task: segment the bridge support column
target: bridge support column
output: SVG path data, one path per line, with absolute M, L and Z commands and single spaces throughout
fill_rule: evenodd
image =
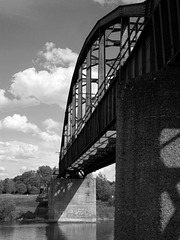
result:
M 61 179 L 57 178 L 52 180 L 51 182 L 48 206 L 49 204 L 49 221 L 58 222 L 96 222 L 96 180 L 89 175 L 84 179 Z
M 140 240 L 179 239 L 180 235 L 180 68 L 171 66 L 158 72 L 154 75 L 150 75 L 139 78 L 134 81 L 129 88 L 127 87 L 122 91 L 119 85 L 117 108 L 117 135 L 116 158 L 116 195 L 115 228 L 115 239 Z

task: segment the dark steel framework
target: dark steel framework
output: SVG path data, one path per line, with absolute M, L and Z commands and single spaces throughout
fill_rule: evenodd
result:
M 115 162 L 116 126 L 116 90 L 116 84 L 118 80 L 121 81 L 122 89 L 128 89 L 133 87 L 136 78 L 144 74 L 148 74 L 157 70 L 168 64 L 176 64 L 179 59 L 180 43 L 180 4 L 179 0 L 149 0 L 139 4 L 120 6 L 103 18 L 99 20 L 86 39 L 79 56 L 73 75 L 68 98 L 65 114 L 60 153 L 59 160 L 59 176 L 63 176 L 68 171 L 74 171 L 83 170 L 86 174 L 106 166 Z

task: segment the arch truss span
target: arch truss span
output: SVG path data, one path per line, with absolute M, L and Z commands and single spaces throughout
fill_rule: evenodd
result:
M 59 160 L 59 174 L 62 175 L 67 171 L 82 169 L 87 173 L 107 165 L 114 162 L 115 143 L 116 133 L 115 121 L 116 115 L 116 87 L 113 83 L 117 75 L 118 71 L 125 62 L 131 53 L 141 33 L 150 14 L 151 4 L 151 0 L 140 4 L 120 6 L 103 18 L 99 20 L 86 39 L 79 56 L 72 79 L 65 114 L 60 153 Z M 100 158 L 106 159 L 103 162 L 96 160 Z
M 180 5 L 179 0 L 148 0 L 138 4 L 120 6 L 98 21 L 86 39 L 78 58 L 72 79 L 66 107 L 59 160 L 59 175 L 63 176 L 66 171 L 76 171 L 80 169 L 86 174 L 99 169 L 115 162 L 116 119 L 117 105 L 116 101 L 117 93 L 117 89 L 116 85 L 119 80 L 121 86 L 121 90 L 125 91 L 133 90 L 136 83 L 136 79 L 145 74 L 156 72 L 160 69 L 169 64 L 176 64 L 179 58 L 180 44 L 180 30 L 179 26 L 180 18 Z

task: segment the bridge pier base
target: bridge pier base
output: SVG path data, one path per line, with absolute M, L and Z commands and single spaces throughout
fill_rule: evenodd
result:
M 84 179 L 63 179 L 57 178 L 52 180 L 51 183 L 49 197 L 48 201 L 49 211 L 49 221 L 56 222 L 96 222 L 96 179 L 89 175 Z
M 138 240 L 156 240 L 179 239 L 180 235 L 180 81 L 180 68 L 171 66 L 158 72 L 152 76 L 148 75 L 135 80 L 133 86 L 122 91 L 119 86 L 118 94 L 117 115 L 117 135 L 116 158 L 116 195 L 115 228 L 115 239 Z

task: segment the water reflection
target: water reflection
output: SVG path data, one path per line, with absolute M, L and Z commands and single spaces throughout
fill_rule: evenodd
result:
M 85 240 L 83 239 L 90 240 L 96 240 L 96 225 L 94 222 L 93 224 L 87 223 L 62 223 L 60 224 L 51 224 L 46 227 L 46 232 L 47 240 L 60 240 L 58 239 L 65 240 L 77 240 L 75 239 L 81 240 Z
M 45 225 L 43 224 L 4 224 L 0 225 L 0 239 L 3 240 L 11 240 L 32 239 L 36 239 L 45 240 Z
M 33 224 L 0 224 L 0 240 L 26 240 L 24 239 L 33 240 L 37 239 L 40 240 L 103 240 L 114 240 L 113 234 L 114 230 L 114 221 L 102 221 L 97 223 L 62 223 L 56 224 L 58 223 L 52 224 L 39 223 Z
M 108 240 L 113 240 L 114 238 L 114 221 L 101 221 L 97 223 L 97 240 L 105 239 Z
M 64 235 L 60 228 L 58 224 L 49 224 L 46 228 L 46 234 L 47 240 L 52 240 L 50 239 L 56 240 L 60 239 L 65 240 L 67 240 L 66 236 Z
M 1 224 L 0 227 L 0 239 L 4 240 L 5 239 L 12 239 L 12 237 L 14 233 L 14 228 L 11 227 L 11 225 Z

